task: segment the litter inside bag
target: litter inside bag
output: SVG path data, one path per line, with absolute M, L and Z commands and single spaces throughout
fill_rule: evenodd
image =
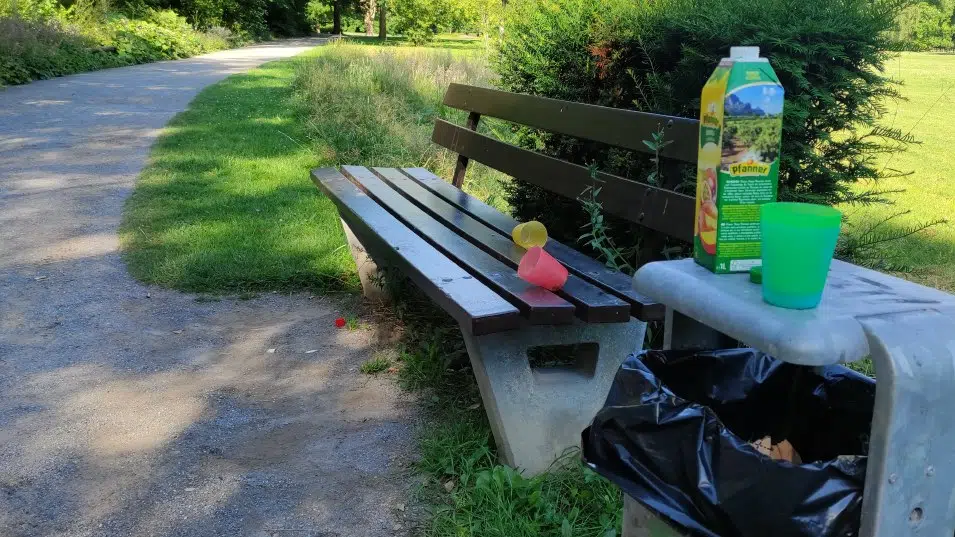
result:
M 612 480 L 628 494 L 684 532 L 711 537 L 819 537 L 854 536 L 858 534 L 869 436 L 876 381 L 841 366 L 811 368 L 784 363 L 754 349 L 730 349 L 717 351 L 647 351 L 628 357 L 618 372 L 606 402 L 583 435 L 584 459 L 597 471 Z M 795 463 L 760 452 L 754 444 L 768 440 L 772 446 L 792 447 Z

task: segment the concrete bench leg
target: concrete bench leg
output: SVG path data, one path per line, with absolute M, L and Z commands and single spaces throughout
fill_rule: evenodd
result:
M 955 496 L 952 485 L 955 480 L 955 464 L 951 455 L 955 442 L 955 418 L 951 411 L 955 403 L 955 322 L 947 313 L 927 310 L 864 317 L 859 319 L 867 338 L 877 380 L 874 409 L 863 498 L 860 537 L 884 537 L 949 536 L 955 531 Z
M 364 297 L 377 302 L 388 302 L 390 298 L 385 290 L 381 285 L 382 281 L 378 265 L 372 259 L 357 237 L 344 220 L 340 220 L 345 233 L 350 251 L 356 265 L 361 284 Z
M 475 337 L 463 331 L 472 365 L 502 461 L 532 476 L 544 471 L 570 447 L 579 447 L 581 431 L 589 425 L 597 411 L 602 407 L 616 372 L 627 355 L 642 348 L 646 327 L 645 323 L 631 319 L 629 323 L 588 324 L 577 321 L 572 325 L 549 326 L 526 325 L 516 330 Z M 573 365 L 544 368 L 531 368 L 528 352 L 532 347 L 581 344 Z

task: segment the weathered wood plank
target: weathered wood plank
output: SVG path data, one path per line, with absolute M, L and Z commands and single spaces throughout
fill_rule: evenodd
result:
M 335 203 L 341 216 L 374 258 L 402 270 L 419 288 L 471 333 L 479 335 L 517 328 L 521 321 L 518 309 L 476 279 L 405 226 L 334 168 L 312 170 L 313 182 Z
M 393 168 L 373 168 L 374 172 L 386 183 L 444 225 L 454 230 L 456 233 L 509 266 L 516 268 L 526 250 L 518 246 L 509 238 L 488 227 L 438 196 L 432 193 L 397 169 Z M 577 316 L 583 321 L 592 323 L 611 322 L 626 322 L 630 316 L 630 305 L 571 273 L 563 288 L 556 293 L 576 306 Z
M 617 271 L 609 269 L 601 263 L 551 238 L 545 246 L 545 250 L 563 263 L 571 272 L 617 296 L 631 305 L 632 315 L 644 321 L 663 320 L 665 312 L 664 306 L 633 290 L 631 278 Z M 424 168 L 406 168 L 401 170 L 409 177 L 428 191 L 504 236 L 509 236 L 511 231 L 518 221 L 458 189 Z
M 572 199 L 577 199 L 587 186 L 594 184 L 587 168 L 505 143 L 439 119 L 436 121 L 432 139 L 435 143 L 518 179 L 535 184 L 550 191 Z M 692 197 L 605 173 L 598 173 L 597 178 L 601 190 L 598 198 L 606 212 L 688 242 L 692 241 L 695 201 Z
M 652 140 L 651 135 L 664 126 L 666 140 L 673 142 L 661 151 L 662 156 L 695 163 L 697 159 L 699 121 L 694 119 L 627 110 L 559 100 L 452 83 L 445 94 L 443 103 L 451 107 L 553 132 L 647 153 L 652 153 L 642 140 Z
M 528 283 L 519 278 L 515 271 L 465 239 L 430 216 L 382 181 L 368 168 L 357 166 L 343 166 L 342 171 L 386 210 L 442 253 L 449 257 L 494 291 L 516 306 L 531 324 L 565 324 L 573 321 L 575 307 L 571 303 L 546 290 Z M 427 263 L 426 259 L 416 263 Z

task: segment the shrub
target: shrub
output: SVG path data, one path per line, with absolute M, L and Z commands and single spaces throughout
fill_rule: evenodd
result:
M 126 65 L 125 60 L 96 48 L 96 42 L 64 27 L 54 20 L 46 22 L 26 20 L 18 17 L 0 18 L 0 85 L 21 84 L 32 80 L 48 78 L 99 68 Z
M 200 34 L 184 18 L 169 10 L 156 10 L 143 6 L 139 12 L 142 19 L 131 19 L 124 15 L 104 13 L 101 5 L 88 0 L 82 0 L 65 9 L 60 8 L 52 18 L 40 19 L 40 13 L 47 13 L 42 2 L 25 3 L 19 7 L 25 13 L 32 13 L 31 17 L 11 16 L 0 18 L 0 85 L 25 83 L 30 81 L 97 69 L 159 60 L 183 58 L 204 52 L 226 48 L 241 41 L 224 28 Z
M 692 117 L 697 117 L 701 86 L 731 45 L 758 45 L 772 63 L 787 91 L 780 176 L 780 198 L 821 203 L 880 201 L 880 191 L 852 188 L 858 181 L 899 175 L 879 167 L 879 155 L 901 149 L 911 139 L 879 125 L 884 99 L 898 97 L 894 84 L 883 72 L 884 63 L 899 46 L 889 37 L 902 0 L 662 0 L 651 2 L 608 0 L 598 5 L 588 0 L 516 0 L 510 9 L 494 63 L 504 89 L 562 99 Z M 595 162 L 601 169 L 643 181 L 649 171 L 648 157 L 538 133 L 526 133 L 524 139 L 544 152 L 582 163 Z M 586 218 L 578 202 L 562 200 L 519 182 L 509 192 L 510 201 L 520 218 L 542 218 L 562 238 L 576 237 Z M 694 170 L 684 167 L 670 172 L 663 185 L 678 189 L 693 181 Z M 633 246 L 645 234 L 619 222 L 614 225 L 618 244 Z
M 184 31 L 171 28 L 147 20 L 132 20 L 122 16 L 111 19 L 107 26 L 111 34 L 109 45 L 115 46 L 120 57 L 126 58 L 135 64 L 166 59 L 175 59 L 188 57 L 203 52 L 202 45 L 197 33 L 191 29 L 183 17 L 177 17 L 190 30 Z M 168 19 L 162 23 L 171 23 Z
M 213 26 L 201 32 L 199 37 L 204 51 L 210 51 L 219 50 L 242 45 L 245 41 L 238 35 L 227 28 L 219 26 Z

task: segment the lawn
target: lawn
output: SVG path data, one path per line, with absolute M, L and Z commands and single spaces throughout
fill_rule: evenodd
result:
M 892 195 L 893 205 L 862 208 L 844 207 L 853 227 L 864 227 L 899 212 L 911 211 L 886 225 L 893 230 L 925 221 L 951 219 L 955 211 L 955 149 L 951 146 L 955 136 L 955 53 L 905 53 L 890 63 L 888 73 L 903 82 L 902 93 L 908 100 L 887 103 L 889 111 L 886 124 L 910 132 L 923 143 L 911 147 L 908 151 L 885 160 L 886 167 L 913 172 L 910 176 L 886 181 L 879 186 L 889 189 L 905 189 L 903 193 Z M 912 270 L 902 276 L 951 292 L 955 291 L 955 220 L 899 241 L 887 244 L 881 253 L 891 260 L 910 265 Z
M 299 60 L 284 60 L 227 79 L 203 91 L 184 112 L 175 117 L 153 148 L 150 158 L 124 213 L 121 236 L 129 269 L 134 276 L 146 282 L 193 292 L 239 292 L 281 289 L 339 290 L 356 288 L 354 265 L 346 249 L 334 205 L 316 194 L 306 171 L 319 163 L 300 119 L 304 106 L 291 89 Z

